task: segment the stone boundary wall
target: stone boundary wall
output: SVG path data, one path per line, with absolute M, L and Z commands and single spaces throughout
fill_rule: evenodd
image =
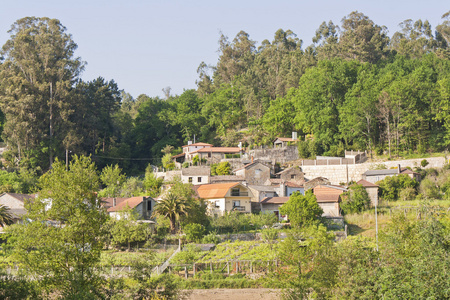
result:
M 362 174 L 368 170 L 373 169 L 380 164 L 384 164 L 389 169 L 393 167 L 398 167 L 399 163 L 402 168 L 409 167 L 413 168 L 421 165 L 420 162 L 425 158 L 419 158 L 420 159 L 414 159 L 394 161 L 388 161 L 377 163 L 367 163 L 347 165 L 301 166 L 301 168 L 304 173 L 305 178 L 309 180 L 319 177 L 324 177 L 330 180 L 331 184 L 347 183 L 347 167 L 348 169 L 348 181 L 358 181 L 362 179 Z M 447 160 L 443 157 L 433 157 L 425 159 L 430 163 L 426 168 L 442 168 Z
M 248 151 L 249 157 L 253 157 L 254 160 L 271 161 L 273 165 L 278 162 L 282 164 L 287 162 L 296 160 L 299 158 L 298 153 L 298 149 L 296 145 L 291 146 L 281 147 L 272 148 L 254 149 Z

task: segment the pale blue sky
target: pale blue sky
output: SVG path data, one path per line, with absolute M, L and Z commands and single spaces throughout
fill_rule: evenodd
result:
M 162 88 L 170 85 L 173 94 L 180 94 L 185 89 L 195 88 L 196 70 L 201 61 L 214 65 L 218 58 L 218 41 L 220 30 L 232 40 L 240 30 L 246 31 L 252 39 L 259 43 L 265 39 L 272 40 L 274 33 L 280 28 L 285 30 L 292 29 L 304 43 L 304 48 L 312 43 L 311 39 L 321 23 L 330 20 L 339 25 L 341 19 L 352 11 L 357 10 L 370 17 L 376 24 L 388 26 L 390 36 L 399 29 L 398 24 L 406 19 L 428 19 L 434 27 L 441 22 L 441 16 L 450 9 L 450 0 L 409 1 L 327 0 L 305 1 L 230 0 L 226 1 L 138 0 L 78 0 L 74 1 L 58 0 L 1 0 L 0 13 L 0 42 L 2 46 L 9 37 L 7 32 L 16 19 L 28 16 L 58 18 L 78 45 L 77 55 L 89 64 L 81 77 L 85 80 L 91 80 L 101 76 L 108 80 L 113 79 L 118 83 L 119 87 L 135 97 L 142 93 L 152 96 L 162 96 Z

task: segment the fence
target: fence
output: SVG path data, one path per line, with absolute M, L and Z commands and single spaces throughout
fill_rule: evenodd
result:
M 180 275 L 186 278 L 191 277 L 195 277 L 197 273 L 203 273 L 207 272 L 212 273 L 220 273 L 228 275 L 242 273 L 250 274 L 257 273 L 266 273 L 276 272 L 280 266 L 280 262 L 277 260 L 270 260 L 266 261 L 258 260 L 232 260 L 230 261 L 225 261 L 201 263 L 183 264 L 176 264 L 170 265 L 168 269 L 169 273 Z

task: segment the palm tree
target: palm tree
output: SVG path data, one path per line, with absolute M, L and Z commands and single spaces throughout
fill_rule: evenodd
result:
M 174 193 L 169 192 L 162 200 L 163 201 L 158 202 L 154 209 L 153 214 L 155 216 L 161 216 L 168 217 L 170 221 L 170 225 L 171 233 L 175 233 L 181 216 L 187 215 L 190 208 L 190 202 L 189 200 L 179 196 Z
M 10 210 L 7 206 L 3 205 L 0 205 L 0 226 L 11 225 L 13 222 L 13 218 L 11 214 L 10 215 Z

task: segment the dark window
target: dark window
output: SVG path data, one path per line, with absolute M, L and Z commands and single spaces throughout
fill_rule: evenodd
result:
M 198 177 L 197 182 L 200 182 L 198 183 L 202 182 L 202 177 Z
M 240 190 L 238 189 L 232 189 L 231 192 L 231 196 L 240 196 Z
M 147 203 L 147 211 L 151 211 L 152 209 L 152 207 L 151 200 L 148 200 Z
M 192 177 L 189 177 L 188 180 L 189 183 L 192 183 L 193 179 Z
M 291 177 L 291 179 L 295 179 L 296 175 L 294 174 L 292 174 Z

